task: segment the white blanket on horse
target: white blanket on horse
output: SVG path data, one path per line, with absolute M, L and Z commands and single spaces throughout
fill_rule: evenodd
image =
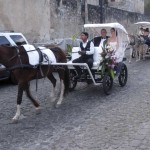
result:
M 26 44 L 28 45 L 23 45 L 23 46 L 26 51 L 28 55 L 30 65 L 38 65 L 39 63 L 39 58 L 40 60 L 39 54 L 33 45 Z M 43 60 L 42 64 L 44 65 L 54 63 L 56 63 L 56 58 L 54 54 L 51 50 L 44 47 L 39 47 L 39 48 L 43 54 L 47 55 L 49 61 L 47 61 L 43 56 Z

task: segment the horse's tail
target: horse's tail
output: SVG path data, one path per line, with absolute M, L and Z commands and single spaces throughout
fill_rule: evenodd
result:
M 65 85 L 64 95 L 66 95 L 69 91 L 69 86 L 70 82 L 69 75 L 69 70 L 67 66 L 65 66 L 64 69 L 65 69 L 64 74 L 64 87 Z

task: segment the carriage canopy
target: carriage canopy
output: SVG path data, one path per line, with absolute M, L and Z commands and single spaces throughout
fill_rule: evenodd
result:
M 145 27 L 150 26 L 150 22 L 138 22 L 133 24 L 138 25 L 142 26 L 140 27 Z
M 90 38 L 92 38 L 96 36 L 100 36 L 101 29 L 106 29 L 107 31 L 107 35 L 110 36 L 110 30 L 111 28 L 115 28 L 116 32 L 117 30 L 117 35 L 119 44 L 119 48 L 118 50 L 120 54 L 120 56 L 121 60 L 124 56 L 124 53 L 129 43 L 129 39 L 127 30 L 124 27 L 124 26 L 119 23 L 106 23 L 102 24 L 85 24 L 84 27 L 87 31 L 88 29 L 89 35 L 90 33 Z

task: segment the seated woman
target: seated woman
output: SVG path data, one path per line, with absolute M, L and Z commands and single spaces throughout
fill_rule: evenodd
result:
M 120 53 L 119 48 L 119 44 L 117 34 L 117 30 L 116 32 L 115 28 L 112 28 L 110 29 L 111 35 L 108 39 L 107 43 L 108 47 L 110 46 L 112 50 L 113 48 L 113 53 L 112 58 L 114 58 L 115 62 L 118 63 L 117 67 L 115 67 L 116 73 L 116 75 L 118 75 L 120 71 L 121 67 L 120 59 L 119 58 L 121 54 Z
M 111 35 L 108 39 L 107 41 L 107 45 L 111 46 L 115 52 L 119 46 L 118 41 L 117 34 L 117 30 L 116 32 L 115 28 L 112 28 L 110 29 Z

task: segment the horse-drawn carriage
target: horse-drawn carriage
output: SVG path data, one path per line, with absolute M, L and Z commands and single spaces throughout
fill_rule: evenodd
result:
M 79 57 L 78 51 L 80 51 L 80 47 L 74 47 L 72 48 L 71 59 L 72 60 L 68 61 L 66 65 L 68 65 L 70 73 L 70 90 L 73 90 L 76 86 L 78 82 L 87 82 L 88 84 L 93 82 L 93 84 L 97 86 L 101 84 L 103 85 L 103 89 L 105 94 L 110 94 L 113 85 L 113 81 L 115 77 L 118 77 L 119 83 L 122 87 L 126 85 L 128 75 L 127 70 L 127 68 L 123 61 L 124 61 L 125 57 L 124 58 L 124 53 L 129 40 L 127 35 L 128 35 L 127 31 L 126 30 L 121 24 L 117 23 L 108 23 L 106 24 L 86 24 L 85 23 L 84 28 L 89 31 L 87 32 L 95 36 L 95 34 L 99 34 L 101 29 L 105 28 L 109 33 L 110 28 L 115 28 L 118 34 L 118 38 L 119 46 L 117 50 L 118 56 L 114 59 L 117 59 L 115 61 L 111 60 L 113 59 L 112 52 L 111 54 L 108 47 L 103 48 L 101 47 L 95 47 L 93 58 L 94 60 L 93 66 L 90 70 L 86 63 L 72 63 L 73 60 Z M 77 79 L 75 77 L 77 76 L 77 72 L 75 68 L 72 66 L 80 66 L 82 69 L 82 74 L 81 78 Z
M 148 36 L 149 32 L 150 24 L 150 22 L 138 22 L 134 23 L 134 26 L 136 26 L 135 30 L 136 29 L 135 33 L 136 31 L 136 34 L 128 36 L 130 37 L 131 52 L 131 56 L 130 60 L 131 62 L 131 58 L 136 58 L 136 60 L 141 60 L 141 58 L 145 59 L 146 56 L 149 55 L 150 51 L 149 46 L 150 48 L 150 40 Z
M 85 82 L 89 83 L 93 81 L 94 85 L 101 85 L 102 83 L 105 94 L 109 94 L 111 90 L 113 85 L 113 81 L 115 77 L 118 77 L 119 82 L 120 86 L 125 86 L 127 81 L 127 68 L 123 61 L 124 59 L 124 52 L 128 43 L 128 39 L 127 32 L 123 26 L 118 23 L 110 23 L 108 24 L 84 24 L 85 29 L 91 29 L 92 34 L 100 32 L 101 28 L 108 30 L 113 27 L 117 30 L 118 34 L 118 38 L 119 46 L 117 50 L 117 55 L 112 55 L 114 51 L 107 47 L 103 48 L 99 47 L 95 47 L 93 69 L 92 67 L 91 71 L 86 63 L 71 63 L 75 58 L 79 57 L 78 52 L 80 47 L 73 47 L 71 55 L 71 60 L 67 62 L 65 54 L 61 48 L 57 47 L 50 46 L 44 47 L 40 47 L 36 48 L 32 45 L 11 46 L 7 46 L 1 45 L 0 48 L 0 63 L 4 64 L 9 70 L 13 71 L 14 76 L 17 80 L 18 85 L 17 106 L 17 110 L 15 116 L 13 117 L 13 121 L 17 121 L 20 117 L 21 113 L 20 107 L 22 102 L 22 96 L 24 91 L 26 92 L 28 97 L 35 106 L 38 111 L 39 109 L 39 104 L 35 98 L 32 95 L 30 91 L 30 81 L 34 79 L 38 79 L 46 77 L 52 82 L 53 86 L 52 93 L 51 91 L 52 102 L 56 101 L 54 94 L 56 84 L 56 80 L 53 75 L 53 72 L 56 71 L 58 72 L 60 79 L 60 84 L 61 90 L 59 99 L 56 102 L 56 106 L 60 106 L 63 100 L 63 96 L 69 89 L 72 90 L 75 88 L 78 82 Z M 87 72 L 84 77 L 79 79 L 74 78 L 77 74 L 74 65 L 82 67 L 83 73 Z

